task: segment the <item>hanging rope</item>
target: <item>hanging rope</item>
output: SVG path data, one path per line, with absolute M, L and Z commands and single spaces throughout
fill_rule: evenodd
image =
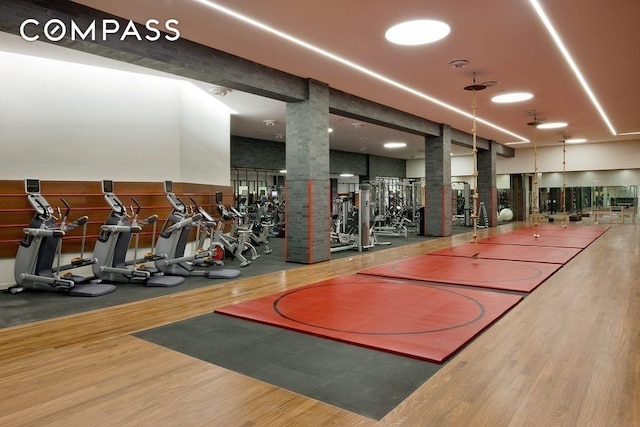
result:
M 562 144 L 563 158 L 563 183 L 561 197 L 562 221 L 562 225 L 565 229 L 567 225 L 566 220 L 566 179 L 566 138 L 563 134 Z
M 473 178 L 474 182 L 473 205 L 473 236 L 472 234 L 475 249 L 473 257 L 477 259 L 479 255 L 478 240 L 477 228 L 478 222 L 478 201 L 479 197 L 478 190 L 478 181 L 477 158 L 477 133 L 476 112 L 477 108 L 476 103 L 476 93 L 475 88 L 472 91 L 472 107 L 473 115 L 472 134 L 473 146 L 472 150 L 473 156 Z M 474 78 L 474 86 L 475 84 L 475 76 Z
M 479 255 L 478 238 L 477 230 L 478 226 L 478 204 L 479 199 L 478 186 L 477 147 L 477 126 L 476 113 L 477 109 L 476 100 L 476 91 L 485 89 L 487 85 L 477 84 L 476 85 L 475 74 L 473 76 L 473 84 L 464 88 L 466 90 L 470 90 L 472 93 L 472 136 L 473 171 L 474 190 L 472 198 L 473 200 L 472 212 L 473 228 L 473 232 L 472 236 L 474 243 L 474 253 L 473 258 L 477 259 Z
M 537 127 L 538 123 L 536 118 L 534 115 L 534 139 L 533 137 L 534 145 L 534 168 L 533 187 L 532 191 L 533 199 L 533 210 L 534 230 L 533 237 L 536 238 L 540 237 L 538 230 L 539 199 L 538 194 L 538 180 L 537 157 Z

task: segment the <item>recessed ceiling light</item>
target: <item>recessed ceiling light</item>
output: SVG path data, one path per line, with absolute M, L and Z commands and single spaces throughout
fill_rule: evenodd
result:
M 398 24 L 388 29 L 385 34 L 385 38 L 392 43 L 403 45 L 418 45 L 431 43 L 440 40 L 448 35 L 450 31 L 450 26 L 443 22 L 434 20 L 414 20 Z
M 391 148 L 389 149 L 396 148 L 401 148 L 406 147 L 407 144 L 403 142 L 388 142 L 383 145 L 386 148 Z
M 512 103 L 525 101 L 533 98 L 533 94 L 524 92 L 515 92 L 511 93 L 506 93 L 495 96 L 490 100 L 496 103 Z
M 566 143 L 582 143 L 587 142 L 587 139 L 583 138 L 573 138 L 565 140 Z
M 328 128 L 328 133 L 331 133 L 335 130 L 333 128 Z

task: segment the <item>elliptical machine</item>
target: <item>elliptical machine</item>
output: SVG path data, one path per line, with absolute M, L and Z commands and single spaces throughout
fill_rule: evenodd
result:
M 67 208 L 60 224 L 56 224 L 57 218 L 53 215 L 54 211 L 47 201 L 40 193 L 40 181 L 36 179 L 25 179 L 25 189 L 29 202 L 36 212 L 29 224 L 24 230 L 25 235 L 21 242 L 17 252 L 14 269 L 14 275 L 17 285 L 9 288 L 9 292 L 13 294 L 26 290 L 43 291 L 67 291 L 72 296 L 100 296 L 108 294 L 116 290 L 115 286 L 107 284 L 95 283 L 86 283 L 88 279 L 79 275 L 67 274 L 60 276 L 60 272 L 94 264 L 95 260 L 90 258 L 84 258 L 84 246 L 88 217 L 84 216 L 70 223 L 65 222 L 71 210 L 65 199 L 60 199 Z M 81 256 L 73 259 L 71 264 L 60 265 L 62 245 L 62 239 L 66 233 L 78 227 L 84 226 L 83 234 Z M 53 266 L 55 258 L 58 264 Z
M 255 249 L 256 246 L 264 246 L 263 254 L 270 254 L 272 251 L 268 244 L 269 242 L 268 235 L 270 224 L 262 221 L 267 215 L 267 210 L 266 203 L 257 202 L 253 220 L 246 222 L 248 215 L 238 210 L 233 206 L 229 206 L 228 208 L 234 218 L 231 232 L 229 234 L 235 238 L 239 230 L 249 230 L 247 245 L 248 244 L 252 253 L 253 261 L 259 257 Z
M 232 279 L 240 276 L 240 271 L 233 269 L 195 269 L 196 266 L 205 267 L 205 260 L 215 258 L 213 251 L 222 249 L 213 245 L 213 240 L 208 250 L 202 250 L 190 256 L 185 256 L 185 249 L 193 226 L 203 219 L 202 211 L 190 215 L 185 204 L 173 192 L 172 181 L 165 181 L 165 192 L 168 200 L 171 204 L 173 209 L 163 226 L 156 244 L 155 253 L 158 258 L 155 262 L 155 267 L 165 274 L 181 276 L 201 276 L 212 279 Z M 213 218 L 208 217 L 206 221 L 213 222 Z M 209 265 L 218 265 L 216 261 Z
M 130 261 L 126 261 L 127 253 L 133 235 L 141 232 L 143 226 L 157 221 L 157 215 L 153 215 L 141 221 L 134 220 L 127 212 L 126 208 L 114 193 L 113 180 L 103 180 L 102 185 L 105 200 L 111 209 L 111 213 L 101 228 L 101 233 L 96 242 L 93 253 L 96 261 L 92 268 L 95 276 L 106 281 L 121 283 L 142 283 L 150 287 L 173 287 L 184 283 L 184 278 L 172 276 L 152 275 L 151 271 L 135 268 L 135 264 L 141 260 L 134 259 Z M 131 200 L 139 207 L 136 199 Z M 145 258 L 141 261 L 149 261 L 154 260 Z

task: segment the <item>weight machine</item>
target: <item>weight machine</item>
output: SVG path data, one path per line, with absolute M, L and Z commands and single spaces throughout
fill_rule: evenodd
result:
M 360 252 L 378 245 L 390 245 L 392 242 L 378 242 L 376 235 L 371 219 L 371 212 L 374 207 L 370 202 L 371 188 L 369 184 L 361 184 L 359 190 L 354 195 L 354 199 L 357 195 L 357 208 L 352 198 L 343 196 L 336 199 L 336 208 L 339 213 L 333 215 L 334 225 L 334 229 L 331 233 L 331 253 L 348 250 L 356 250 Z
M 471 192 L 469 183 L 461 181 L 454 181 L 452 184 L 452 192 L 454 215 L 454 224 L 459 225 L 461 221 L 463 226 L 473 226 L 472 221 Z
M 371 197 L 374 207 L 374 230 L 377 235 L 399 237 L 406 237 L 410 234 L 415 234 L 419 231 L 420 217 L 419 205 L 420 183 L 394 178 L 378 178 L 374 181 L 369 183 L 371 187 Z

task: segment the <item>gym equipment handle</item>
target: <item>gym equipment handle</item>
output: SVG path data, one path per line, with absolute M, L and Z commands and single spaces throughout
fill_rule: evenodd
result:
M 198 213 L 189 218 L 180 221 L 174 224 L 165 230 L 164 234 L 170 234 L 177 230 L 181 229 L 193 223 L 202 219 L 202 214 Z
M 75 221 L 71 223 L 64 225 L 63 230 L 66 231 L 70 231 L 76 228 L 85 224 L 89 220 L 88 216 L 84 216 L 79 218 Z
M 142 227 L 138 226 L 132 226 L 112 225 L 102 225 L 101 230 L 114 233 L 115 232 L 125 232 L 138 233 L 142 231 Z
M 51 230 L 31 228 L 23 228 L 24 233 L 32 236 L 53 237 L 58 238 L 62 238 L 66 233 L 62 230 Z

